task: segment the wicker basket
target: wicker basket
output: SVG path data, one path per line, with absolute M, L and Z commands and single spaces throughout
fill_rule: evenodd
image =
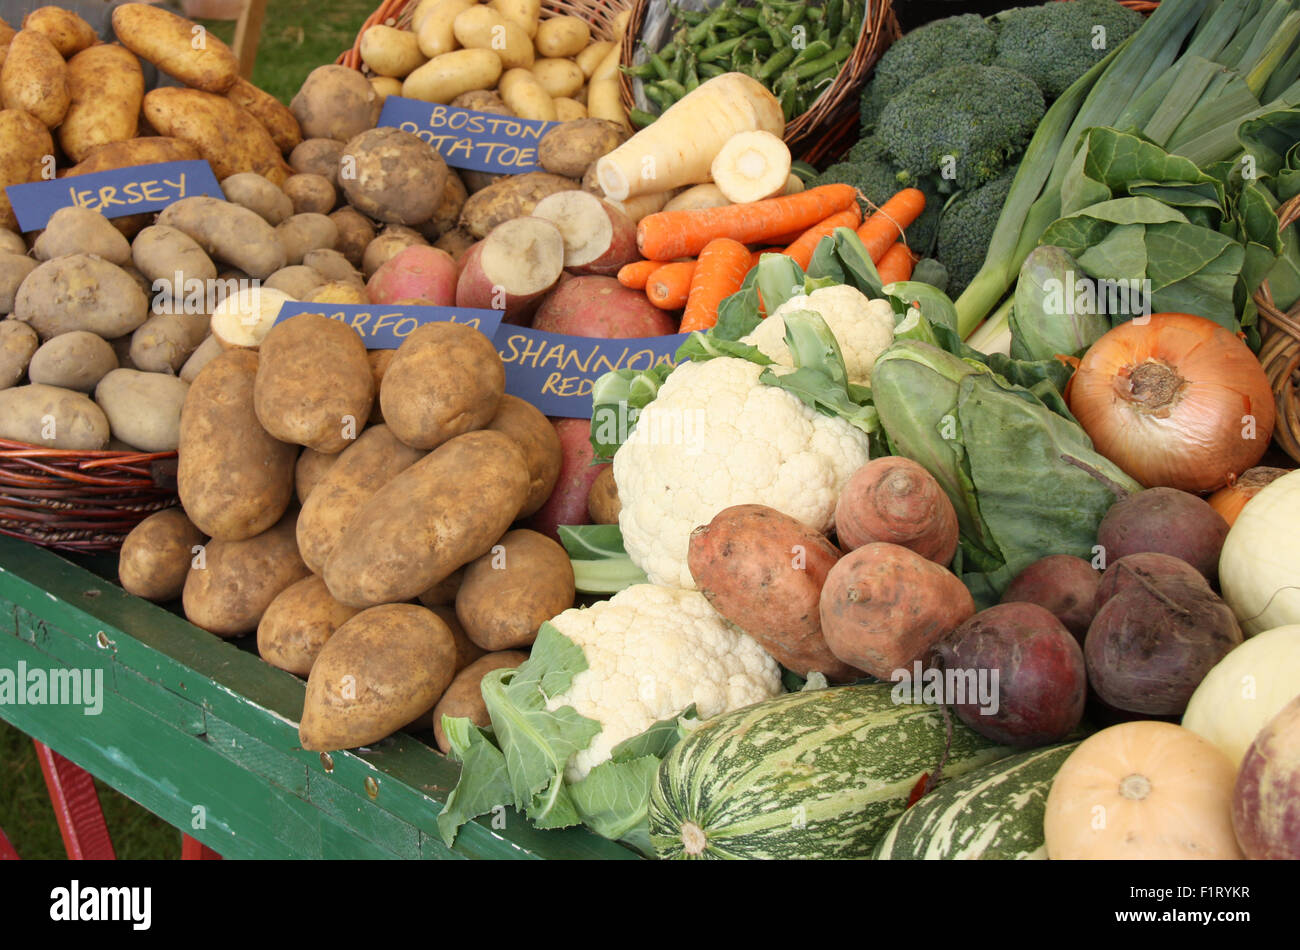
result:
M 784 139 L 795 156 L 815 165 L 842 154 L 856 139 L 856 119 L 859 109 L 858 94 L 871 68 L 884 52 L 902 34 L 890 0 L 871 0 L 867 5 L 867 13 L 857 45 L 837 77 L 806 111 L 786 124 Z M 633 63 L 648 6 L 647 0 L 635 0 L 623 41 L 621 61 L 625 66 Z M 632 79 L 624 73 L 621 80 L 624 107 L 631 108 L 634 103 Z
M 1261 332 L 1264 340 L 1259 357 L 1276 397 L 1277 415 L 1274 438 L 1279 447 L 1296 461 L 1300 463 L 1300 301 L 1287 312 L 1281 311 L 1274 302 L 1269 284 L 1265 281 L 1253 296 L 1259 312 Z M 1277 210 L 1282 229 L 1293 225 L 1300 217 L 1300 195 L 1282 204 Z
M 176 490 L 176 452 L 130 453 L 115 451 L 66 451 L 0 439 L 0 533 L 51 548 L 71 552 L 117 552 L 127 533 L 149 514 L 178 505 Z
M 591 25 L 593 36 L 599 40 L 609 40 L 613 34 L 612 26 L 614 17 L 629 6 L 628 0 L 544 0 L 542 6 L 543 16 L 577 16 Z M 363 69 L 360 55 L 360 38 L 371 26 L 386 25 L 402 28 L 407 27 L 418 5 L 418 0 L 384 0 L 377 10 L 364 21 L 351 48 L 338 57 L 336 63 L 358 70 Z

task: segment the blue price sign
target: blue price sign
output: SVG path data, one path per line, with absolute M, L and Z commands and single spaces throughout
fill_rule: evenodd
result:
M 501 311 L 483 309 L 428 306 L 394 306 L 322 304 L 298 301 L 283 303 L 276 323 L 302 313 L 323 313 L 328 317 L 348 324 L 362 336 L 368 349 L 394 349 L 420 325 L 435 322 L 452 322 L 471 326 L 490 338 L 494 338 L 501 324 Z
M 6 192 L 11 202 L 21 230 L 25 232 L 44 228 L 55 211 L 68 206 L 80 206 L 112 218 L 159 210 L 182 198 L 203 195 L 224 199 L 224 195 L 208 162 L 203 160 L 188 160 L 137 166 L 31 183 L 6 186 Z
M 595 338 L 563 335 L 505 324 L 497 333 L 496 344 L 506 370 L 506 392 L 530 402 L 546 415 L 573 418 L 590 418 L 592 413 L 592 392 L 595 380 L 606 372 L 622 369 L 646 370 L 661 364 L 675 365 L 675 352 L 690 334 L 637 338 Z
M 433 146 L 450 166 L 498 174 L 518 174 L 540 170 L 538 162 L 538 142 L 557 123 L 505 116 L 463 109 L 396 96 L 387 96 L 378 125 L 398 128 L 416 135 Z

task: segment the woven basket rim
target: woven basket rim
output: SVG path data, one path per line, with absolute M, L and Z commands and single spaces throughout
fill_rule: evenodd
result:
M 1266 279 L 1255 291 L 1253 299 L 1257 307 L 1264 341 L 1258 356 L 1275 396 L 1277 415 L 1274 430 L 1274 441 L 1294 460 L 1300 464 L 1300 301 L 1284 312 L 1276 304 Z M 1276 210 L 1281 230 L 1295 226 L 1300 219 L 1300 194 L 1281 204 Z

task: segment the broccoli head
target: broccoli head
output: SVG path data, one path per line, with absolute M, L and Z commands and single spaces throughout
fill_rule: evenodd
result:
M 1016 171 L 1015 167 L 1004 171 L 1000 176 L 973 189 L 958 193 L 943 210 L 938 229 L 936 256 L 948 271 L 949 277 L 948 295 L 954 299 L 960 294 L 983 265 L 994 229 L 1006 199 Z
M 861 100 L 862 129 L 866 130 L 874 125 L 887 102 L 917 80 L 946 67 L 966 63 L 990 64 L 996 54 L 997 34 L 979 15 L 965 14 L 934 21 L 909 32 L 891 45 L 874 67 L 873 78 L 864 90 Z
M 884 203 L 899 190 L 910 185 L 921 189 L 926 197 L 926 206 L 921 216 L 903 232 L 908 246 L 924 255 L 933 245 L 943 200 L 932 182 L 925 179 L 905 184 L 899 180 L 899 170 L 891 164 L 880 143 L 871 136 L 854 145 L 842 162 L 830 166 L 818 176 L 806 184 L 808 188 L 834 183 L 850 184 L 857 189 L 864 216 Z
M 1010 10 L 1002 14 L 996 56 L 992 64 L 1015 70 L 1032 79 L 1049 100 L 1057 98 L 1083 74 L 1136 31 L 1145 20 L 1141 15 L 1112 0 L 1072 0 Z
M 966 64 L 942 69 L 911 84 L 887 104 L 876 127 L 876 136 L 885 144 L 895 162 L 910 176 L 919 177 L 935 174 L 954 181 L 961 190 L 973 188 L 998 176 L 1007 165 L 1016 161 L 1046 111 L 1043 97 L 1036 84 L 1019 73 L 1002 67 Z

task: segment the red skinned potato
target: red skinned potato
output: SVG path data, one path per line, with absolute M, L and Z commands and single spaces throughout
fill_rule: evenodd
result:
M 590 441 L 590 420 L 559 418 L 551 420 L 561 446 L 562 460 L 554 488 L 544 504 L 526 521 L 524 525 L 559 541 L 558 525 L 580 525 L 589 523 L 588 498 L 592 483 L 609 464 L 592 466 L 593 451 Z
M 1022 747 L 1036 747 L 1062 741 L 1081 722 L 1088 693 L 1084 654 L 1074 637 L 1048 609 L 1032 603 L 1003 603 L 975 614 L 936 646 L 934 653 L 940 669 L 964 672 L 965 702 L 951 702 L 959 719 L 976 732 L 1000 744 Z M 997 671 L 996 692 L 992 695 L 971 688 L 982 680 L 992 686 L 992 671 Z
M 533 216 L 550 221 L 562 234 L 564 245 L 564 267 L 574 273 L 594 275 L 614 276 L 622 266 L 640 259 L 636 238 L 636 224 L 623 212 L 597 197 L 584 191 L 565 191 L 550 195 L 538 203 L 533 210 Z
M 1300 694 L 1267 723 L 1257 736 L 1244 757 L 1237 777 L 1233 799 L 1233 826 L 1236 837 L 1246 858 L 1260 860 L 1300 860 Z
M 918 463 L 903 457 L 886 456 L 873 459 L 853 474 L 841 493 L 834 513 L 838 541 L 847 549 L 855 549 L 871 542 L 886 542 L 906 547 L 939 564 L 947 565 L 955 555 L 959 535 L 956 515 L 953 505 L 935 479 Z
M 576 336 L 611 338 L 646 337 L 677 333 L 677 323 L 671 314 L 656 307 L 639 291 L 624 287 L 614 278 L 599 276 L 583 276 L 563 280 L 546 296 L 533 319 L 533 328 L 550 332 Z
M 372 304 L 387 305 L 408 298 L 424 298 L 439 306 L 451 306 L 455 302 L 458 273 L 456 262 L 447 252 L 425 245 L 412 245 L 397 253 L 377 269 L 367 283 L 366 290 Z
M 822 535 L 785 514 L 763 505 L 730 506 L 691 533 L 687 562 L 697 586 L 718 613 L 753 637 L 783 666 L 803 676 L 815 671 L 823 673 L 831 683 L 845 683 L 860 678 L 861 672 L 834 656 L 822 635 L 818 601 L 828 573 L 841 556 L 840 550 Z
M 461 307 L 502 310 L 504 323 L 526 325 L 541 299 L 559 280 L 564 268 L 564 242 L 559 230 L 550 222 L 537 218 L 526 217 L 511 220 L 499 225 L 483 240 L 472 245 L 461 260 L 461 269 L 455 291 L 455 305 Z
M 829 647 L 839 659 L 880 679 L 890 679 L 895 670 L 909 668 L 914 660 L 922 659 L 932 647 L 976 612 L 970 592 L 952 572 L 904 547 L 876 541 L 848 553 L 833 566 L 823 587 L 819 604 L 822 631 Z
M 1051 555 L 1040 559 L 1027 567 L 1014 578 L 1001 595 L 1001 603 L 1032 603 L 1047 609 L 1070 631 L 1081 646 L 1097 608 L 1096 599 L 1101 576 L 1086 560 L 1070 555 Z

